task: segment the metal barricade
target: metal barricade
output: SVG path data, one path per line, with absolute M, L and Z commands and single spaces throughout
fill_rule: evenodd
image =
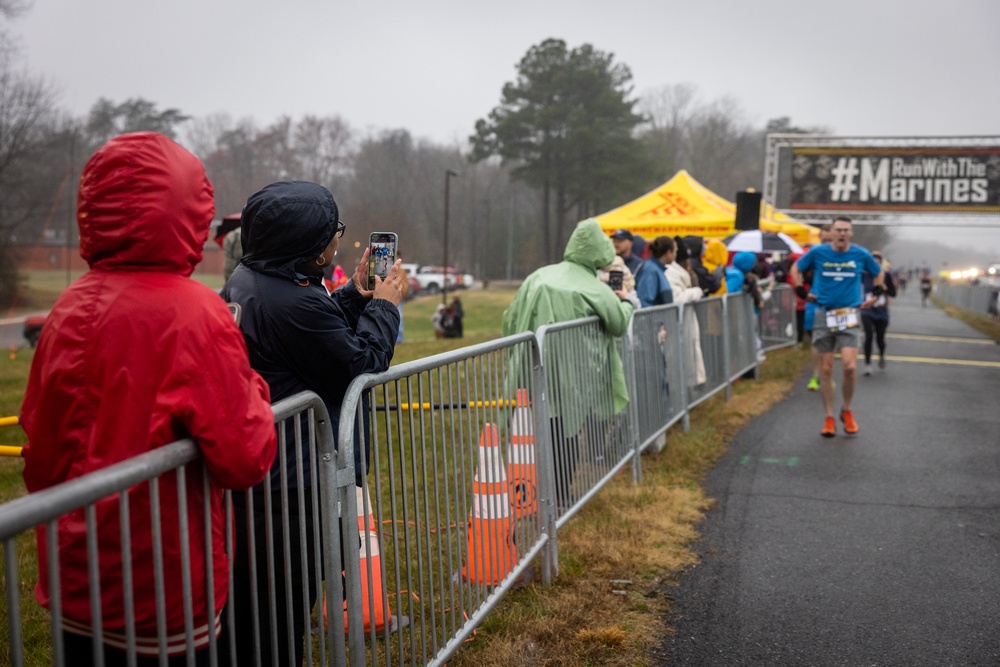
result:
M 727 295 L 724 302 L 725 320 L 727 328 L 727 334 L 724 339 L 726 350 L 726 373 L 727 381 L 737 378 L 756 368 L 757 364 L 758 340 L 757 325 L 752 298 L 748 295 Z M 727 388 L 727 399 L 731 393 Z
M 970 284 L 942 282 L 935 285 L 935 290 L 938 297 L 950 304 L 971 312 L 983 315 L 994 316 L 998 307 L 998 294 L 1000 294 L 1000 285 L 982 283 L 974 285 Z
M 794 345 L 797 340 L 795 317 L 796 298 L 792 286 L 785 284 L 781 284 L 774 287 L 770 292 L 770 296 L 763 304 L 758 318 L 763 350 L 772 350 Z
M 630 427 L 628 379 L 618 341 L 607 335 L 597 317 L 541 326 L 537 332 L 545 373 L 549 419 L 558 515 L 557 526 L 563 525 L 602 486 L 637 453 L 635 438 Z M 655 332 L 653 340 L 659 340 Z
M 542 582 L 549 583 L 554 567 L 554 510 L 549 452 L 547 404 L 538 347 L 534 334 L 526 333 L 399 365 L 383 373 L 358 377 L 345 395 L 339 433 L 340 443 L 363 437 L 371 460 L 359 496 L 365 499 L 361 513 L 374 515 L 378 544 L 363 544 L 360 580 L 367 593 L 355 595 L 349 585 L 347 602 L 351 660 L 367 648 L 366 664 L 403 664 L 440 665 L 463 643 L 505 592 L 533 578 L 532 560 L 540 558 Z M 357 622 L 367 609 L 370 623 L 365 633 Z
M 207 642 L 211 664 L 220 664 L 237 641 L 257 643 L 257 637 L 235 637 L 233 629 L 233 578 L 228 579 L 228 603 L 218 620 L 215 609 L 221 607 L 214 567 L 193 568 L 192 562 L 212 563 L 212 540 L 215 532 L 225 531 L 227 559 L 233 561 L 232 502 L 228 491 L 224 496 L 225 525 L 212 524 L 212 503 L 219 490 L 213 487 L 200 462 L 200 452 L 191 439 L 178 441 L 100 470 L 4 504 L 0 513 L 0 538 L 4 552 L 3 580 L 6 603 L 3 613 L 8 664 L 74 664 L 64 647 L 63 630 L 92 638 L 94 664 L 104 664 L 103 643 L 117 647 L 132 661 L 139 652 L 163 655 L 180 640 L 188 657 L 194 656 L 196 636 Z M 349 457 L 338 465 L 326 409 L 316 395 L 307 392 L 273 405 L 283 447 L 308 443 L 312 458 L 332 465 L 311 468 L 323 491 L 307 490 L 300 474 L 298 497 L 319 509 L 322 495 L 324 511 L 316 511 L 313 527 L 320 531 L 320 516 L 334 517 L 323 525 L 323 544 L 328 545 L 327 555 L 339 553 L 340 539 L 336 531 L 337 479 L 347 473 L 353 487 L 353 467 Z M 23 586 L 18 563 L 34 561 L 31 529 L 36 528 L 43 548 L 39 560 L 51 599 L 48 613 L 31 599 L 30 588 Z M 72 564 L 79 575 L 67 580 L 63 571 L 59 546 L 67 540 L 84 540 L 88 562 Z M 63 612 L 69 600 L 78 609 L 80 596 L 88 600 L 89 618 L 70 617 Z M 133 509 L 135 489 L 148 485 L 148 513 Z M 177 524 L 163 525 L 159 509 L 165 503 L 177 508 Z M 269 530 L 280 531 L 288 524 L 287 502 L 279 500 L 280 526 L 268 522 Z M 258 563 L 273 590 L 275 579 L 273 550 L 267 563 Z M 340 648 L 332 654 L 344 656 L 343 625 L 327 635 L 339 639 Z M 188 506 L 191 493 L 204 499 L 200 507 Z M 284 424 L 293 424 L 294 442 L 286 439 Z M 317 654 L 322 661 L 327 649 L 320 643 Z M 225 627 L 220 643 L 213 629 Z M 104 619 L 123 617 L 122 626 Z M 327 571 L 341 566 L 328 561 Z M 150 595 L 155 617 L 150 617 Z
M 658 440 L 661 444 L 668 428 L 686 415 L 686 397 L 684 389 L 683 348 L 683 333 L 680 328 L 681 318 L 681 306 L 672 305 L 646 308 L 635 311 L 632 319 L 630 335 L 619 339 L 619 351 L 623 359 L 630 359 L 624 366 L 629 379 L 630 403 L 634 418 L 639 451 L 644 451 Z M 642 473 L 637 461 L 633 475 L 637 480 Z
M 327 416 L 321 400 L 309 392 L 274 405 L 282 467 L 260 489 L 226 494 L 227 549 L 232 565 L 221 643 L 210 636 L 212 658 L 249 651 L 281 664 L 298 636 L 287 628 L 306 618 L 305 664 L 444 664 L 505 593 L 539 575 L 547 585 L 558 570 L 557 530 L 622 469 L 631 465 L 634 480 L 641 479 L 641 452 L 663 443 L 669 426 L 687 418 L 691 408 L 723 389 L 730 395 L 732 382 L 757 366 L 756 320 L 750 295 L 734 294 L 690 303 L 637 310 L 625 337 L 610 338 L 593 316 L 395 366 L 384 373 L 361 376 L 349 386 L 340 415 Z M 24 665 L 22 612 L 31 605 L 16 586 L 18 557 L 34 549 L 23 531 L 40 525 L 54 545 L 58 518 L 73 510 L 91 514 L 98 501 L 117 504 L 128 527 L 128 490 L 141 482 L 156 486 L 164 475 L 203 480 L 196 446 L 184 440 L 54 488 L 4 505 L 0 517 L 0 539 L 4 544 L 11 665 Z M 181 553 L 185 576 L 156 588 L 158 601 L 167 586 L 191 587 L 190 559 Z M 58 587 L 58 554 L 51 548 L 45 576 Z M 41 662 L 67 663 L 57 639 Z M 794 300 L 779 299 L 775 317 L 794 317 Z M 208 508 L 192 508 L 181 517 L 198 516 L 206 531 Z M 52 609 L 50 629 L 63 627 L 58 602 Z M 185 618 L 189 645 L 198 619 Z M 37 611 L 29 624 L 44 624 L 45 611 Z M 127 607 L 134 594 L 126 584 L 122 603 Z M 98 612 L 93 635 L 103 636 Z M 126 631 L 125 646 L 136 645 Z
M 726 364 L 727 337 L 729 329 L 725 326 L 727 304 L 738 298 L 745 299 L 750 297 L 741 294 L 737 297 L 722 296 L 705 299 L 685 304 L 685 318 L 681 326 L 684 331 L 686 351 L 684 356 L 688 397 L 684 407 L 688 410 L 711 397 L 719 391 L 729 386 L 730 379 Z

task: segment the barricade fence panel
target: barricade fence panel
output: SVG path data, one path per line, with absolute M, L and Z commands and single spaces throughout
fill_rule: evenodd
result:
M 342 443 L 359 434 L 367 442 L 368 471 L 359 492 L 378 532 L 368 532 L 372 545 L 361 545 L 360 595 L 347 597 L 348 626 L 354 622 L 353 608 L 362 613 L 367 644 L 350 642 L 350 656 L 366 651 L 365 664 L 442 664 L 464 641 L 505 591 L 528 582 L 534 577 L 533 563 L 554 531 L 551 521 L 551 482 L 540 478 L 536 471 L 552 469 L 539 463 L 548 449 L 548 430 L 539 428 L 544 410 L 540 360 L 534 336 L 529 333 L 396 366 L 384 373 L 357 378 L 345 398 L 340 434 Z M 366 428 L 353 431 L 344 424 L 352 420 Z
M 9 665 L 69 663 L 59 630 L 74 623 L 99 641 L 113 641 L 134 654 L 165 651 L 171 641 L 188 653 L 207 645 L 213 664 L 242 664 L 295 662 L 301 654 L 305 664 L 445 664 L 505 593 L 538 577 L 547 584 L 558 570 L 557 528 L 630 463 L 636 480 L 642 475 L 640 453 L 664 438 L 669 427 L 696 405 L 756 365 L 756 318 L 748 294 L 636 311 L 628 334 L 616 340 L 606 335 L 596 317 L 568 322 L 395 366 L 384 373 L 357 378 L 346 394 L 341 414 L 330 416 L 317 396 L 308 392 L 274 404 L 280 463 L 257 489 L 224 493 L 225 526 L 213 526 L 210 485 L 193 442 L 180 442 L 4 506 L 0 516 L 6 606 L 4 636 Z M 89 545 L 84 588 L 70 578 L 54 544 L 68 522 Z M 35 558 L 31 527 L 48 536 L 41 575 L 54 592 L 50 613 L 42 610 L 19 580 L 32 578 Z M 222 530 L 231 567 L 227 582 L 213 580 L 217 568 L 199 568 L 214 531 Z M 122 527 L 111 545 L 99 543 L 95 524 L 117 520 Z M 169 501 L 182 509 L 178 522 L 163 523 L 156 508 Z M 139 558 L 134 535 L 151 533 L 155 538 Z M 153 602 L 136 615 L 136 601 L 153 595 Z M 145 489 L 150 502 L 137 505 L 136 489 Z
M 969 284 L 941 282 L 934 286 L 937 296 L 948 303 L 971 312 L 996 317 L 998 307 L 1000 307 L 1000 285 L 982 283 L 974 285 Z
M 793 288 L 787 284 L 778 284 L 770 291 L 770 295 L 762 306 L 759 317 L 760 335 L 764 350 L 771 350 L 794 345 L 797 340 L 795 316 L 796 297 Z
M 737 297 L 719 296 L 684 304 L 684 319 L 681 327 L 684 333 L 684 355 L 685 381 L 688 397 L 683 407 L 686 410 L 713 395 L 726 386 L 730 379 L 727 372 L 726 359 L 726 337 L 728 330 L 725 326 L 725 304 L 737 299 L 742 300 L 749 297 L 741 295 Z
M 725 303 L 727 333 L 725 340 L 727 347 L 727 380 L 731 380 L 739 377 L 751 370 L 757 365 L 758 353 L 762 348 L 758 330 L 758 320 L 754 313 L 753 300 L 747 295 L 740 295 L 736 297 L 726 296 Z
M 630 336 L 619 339 L 619 352 L 624 359 L 628 359 L 629 344 L 631 344 L 631 363 L 626 363 L 626 372 L 630 379 L 630 403 L 634 406 L 639 450 L 643 451 L 655 443 L 669 427 L 685 414 L 686 398 L 683 389 L 684 370 L 682 364 L 683 333 L 680 324 L 680 307 L 676 305 L 640 309 L 634 313 Z
M 229 492 L 213 486 L 201 463 L 199 450 L 191 440 L 178 441 L 92 473 L 6 503 L 0 513 L 0 538 L 4 551 L 3 584 L 5 591 L 1 653 L 5 664 L 75 665 L 81 650 L 92 656 L 93 664 L 106 664 L 105 646 L 124 653 L 126 660 L 164 655 L 194 656 L 195 651 L 207 652 L 210 664 L 229 664 L 238 646 L 257 650 L 280 643 L 277 624 L 259 623 L 257 631 L 248 631 L 235 620 L 246 611 L 256 620 L 276 617 L 261 615 L 262 606 L 273 605 L 272 593 L 281 589 L 290 599 L 297 591 L 283 576 L 290 555 L 318 560 L 322 543 L 339 553 L 340 536 L 332 533 L 310 545 L 308 553 L 287 537 L 291 528 L 319 535 L 321 515 L 336 517 L 336 511 L 322 511 L 316 487 L 319 456 L 336 462 L 326 407 L 310 392 L 275 404 L 274 409 L 282 448 L 310 452 L 312 476 L 297 456 L 295 483 L 266 488 L 263 496 L 271 512 L 258 524 L 264 527 L 254 540 L 253 521 L 244 523 L 252 534 L 246 550 L 235 539 L 243 531 L 234 511 L 233 497 L 254 497 L 250 492 Z M 241 555 L 251 554 L 266 536 L 285 535 L 280 548 L 270 543 L 263 559 L 247 558 L 256 569 L 258 586 L 234 581 Z M 309 506 L 311 523 L 294 522 L 288 507 Z M 307 630 L 311 622 L 307 590 L 298 610 Z M 30 585 L 18 586 L 21 581 L 35 582 L 36 573 L 41 584 L 37 593 L 48 613 L 35 601 Z M 253 592 L 244 610 L 233 592 Z M 86 558 L 67 560 L 63 553 L 79 553 L 83 548 Z M 306 641 L 307 661 L 312 664 L 313 642 Z M 221 540 L 225 543 L 225 560 L 215 554 Z M 315 658 L 325 661 L 325 648 L 319 645 Z M 34 527 L 39 547 L 36 552 L 30 529 Z M 312 569 L 314 582 L 321 573 L 318 564 Z M 343 646 L 343 625 L 337 631 Z
M 634 370 L 626 373 L 622 355 L 623 345 L 627 353 L 633 341 L 617 341 L 605 333 L 597 317 L 543 326 L 538 331 L 545 373 L 549 422 L 556 487 L 555 500 L 558 517 L 557 525 L 561 525 L 636 454 L 635 443 L 629 421 L 629 377 L 635 377 Z M 659 334 L 653 330 L 650 338 L 658 344 Z

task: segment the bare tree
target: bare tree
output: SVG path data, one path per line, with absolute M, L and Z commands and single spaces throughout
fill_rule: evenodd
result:
M 0 15 L 8 19 L 16 18 L 27 11 L 31 5 L 31 0 L 0 0 Z
M 724 97 L 719 100 L 701 108 L 691 121 L 687 138 L 685 167 L 708 187 L 728 198 L 733 198 L 736 192 L 750 187 L 761 189 L 763 180 L 763 142 L 760 133 L 743 120 L 743 113 L 734 98 Z
M 0 19 L 4 19 L 8 21 L 15 19 L 27 12 L 30 8 L 31 4 L 31 0 L 0 0 Z M 6 25 L 0 24 L 0 53 L 7 55 L 13 55 L 17 52 L 16 40 L 11 37 Z
M 236 123 L 228 113 L 216 113 L 200 118 L 194 118 L 185 124 L 183 131 L 183 144 L 193 153 L 203 160 L 220 148 L 219 143 L 221 137 L 226 133 L 232 130 Z
M 222 124 L 218 126 L 219 134 L 215 139 L 213 151 L 202 157 L 208 176 L 214 187 L 217 212 L 220 216 L 240 211 L 249 195 L 268 182 L 262 174 L 261 160 L 255 146 L 255 140 L 258 130 L 252 119 L 247 118 L 230 125 Z
M 177 108 L 158 109 L 156 103 L 140 98 L 131 98 L 119 104 L 102 97 L 92 106 L 88 116 L 86 127 L 87 136 L 94 150 L 112 138 L 121 134 L 130 132 L 147 131 L 157 132 L 174 140 L 177 135 L 177 126 L 187 121 L 189 117 L 183 114 Z
M 337 175 L 343 175 L 348 164 L 354 141 L 354 134 L 347 122 L 338 116 L 328 117 L 319 117 L 308 115 L 297 123 L 294 129 L 294 143 L 299 165 L 298 172 L 301 178 L 329 186 Z
M 673 175 L 680 167 L 685 157 L 686 132 L 695 113 L 698 98 L 697 86 L 689 82 L 663 86 L 643 95 L 640 100 L 639 107 L 647 122 L 644 134 L 653 156 L 655 162 L 660 168 L 657 178 L 661 180 Z
M 39 191 L 38 175 L 44 170 L 43 157 L 48 144 L 49 133 L 55 120 L 53 89 L 44 80 L 17 69 L 13 55 L 7 50 L 0 53 L 0 268 L 0 304 L 9 305 L 16 296 L 17 279 L 12 247 L 17 231 L 31 221 L 45 205 L 51 203 L 51 192 Z

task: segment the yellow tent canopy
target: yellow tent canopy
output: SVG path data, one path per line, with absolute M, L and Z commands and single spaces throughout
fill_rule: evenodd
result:
M 736 206 L 705 187 L 684 170 L 680 170 L 668 181 L 652 191 L 626 204 L 596 217 L 603 229 L 610 234 L 617 229 L 626 229 L 647 239 L 659 236 L 696 235 L 708 238 L 723 238 L 735 232 Z M 801 244 L 818 243 L 820 234 L 816 228 L 795 222 L 769 205 L 762 206 L 760 230 L 784 232 Z

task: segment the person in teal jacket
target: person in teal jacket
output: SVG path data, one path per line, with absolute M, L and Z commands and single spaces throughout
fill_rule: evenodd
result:
M 548 400 L 547 404 L 552 423 L 557 485 L 560 504 L 567 505 L 571 500 L 569 491 L 578 452 L 577 436 L 586 423 L 593 425 L 624 411 L 629 400 L 623 367 L 614 339 L 626 333 L 633 309 L 624 290 L 615 292 L 597 278 L 597 270 L 612 263 L 615 255 L 614 245 L 595 219 L 588 219 L 578 224 L 567 243 L 562 262 L 540 268 L 526 278 L 502 318 L 502 334 L 506 336 L 528 331 L 536 331 L 542 326 L 596 315 L 600 319 L 605 335 L 599 341 L 587 336 L 583 346 L 575 346 L 557 363 L 547 363 Z M 600 400 L 604 392 L 579 390 L 604 381 L 610 370 L 612 401 Z M 547 343 L 543 340 L 544 352 L 552 360 L 552 346 L 558 344 L 557 339 Z

